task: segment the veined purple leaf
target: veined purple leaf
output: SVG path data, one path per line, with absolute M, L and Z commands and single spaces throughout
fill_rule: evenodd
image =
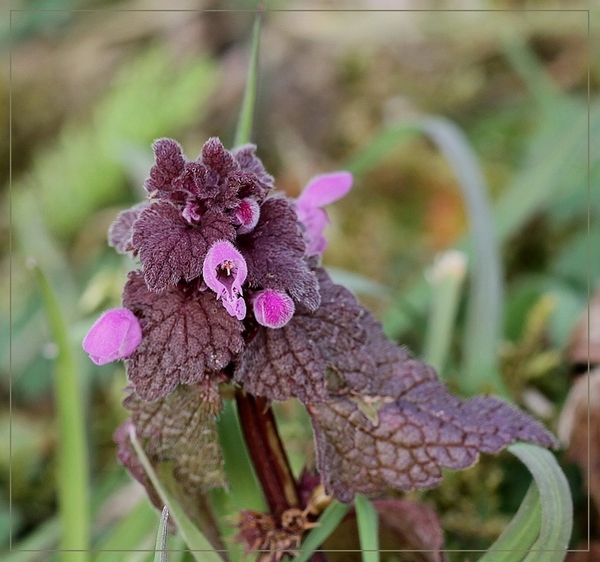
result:
M 142 330 L 142 342 L 133 354 L 126 360 L 127 374 L 136 391 L 144 400 L 151 401 L 167 395 L 179 384 L 190 384 L 212 378 L 240 353 L 243 347 L 243 323 L 228 314 L 211 291 L 198 291 L 191 287 L 172 287 L 160 294 L 148 291 L 141 272 L 131 272 L 124 291 L 123 304 L 138 317 Z
M 227 216 L 216 210 L 209 210 L 202 217 L 199 226 L 192 226 L 182 218 L 180 209 L 166 201 L 159 201 L 142 211 L 134 226 L 132 245 L 139 253 L 147 286 L 153 291 L 161 291 L 181 280 L 190 281 L 200 276 L 207 251 L 211 244 L 218 240 L 234 240 L 235 230 Z

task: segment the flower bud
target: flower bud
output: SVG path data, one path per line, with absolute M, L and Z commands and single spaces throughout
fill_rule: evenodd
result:
M 257 202 L 249 197 L 241 200 L 238 206 L 234 209 L 234 213 L 236 220 L 240 225 L 237 230 L 238 234 L 245 234 L 252 231 L 254 229 L 258 222 L 260 214 L 260 208 Z
M 255 317 L 258 323 L 266 327 L 273 328 L 280 328 L 287 324 L 294 314 L 295 308 L 293 300 L 285 293 L 274 290 L 268 289 L 254 294 L 253 303 L 253 309 Z
M 131 311 L 125 308 L 116 308 L 105 312 L 101 315 L 91 328 L 83 341 L 83 348 L 89 355 L 92 361 L 98 365 L 101 365 L 130 356 L 140 344 L 142 337 L 141 327 L 137 318 Z

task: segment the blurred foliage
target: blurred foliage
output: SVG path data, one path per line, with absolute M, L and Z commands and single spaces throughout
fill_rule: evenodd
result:
M 526 408 L 547 404 L 547 420 L 553 426 L 569 386 L 569 366 L 561 356 L 578 315 L 586 306 L 588 286 L 600 283 L 600 262 L 587 257 L 600 243 L 600 191 L 587 188 L 600 182 L 600 154 L 595 148 L 600 132 L 599 68 L 592 64 L 588 140 L 587 56 L 599 46 L 586 40 L 586 28 L 573 18 L 536 18 L 530 13 L 509 21 L 486 16 L 405 15 L 388 29 L 381 16 L 363 14 L 360 25 L 347 25 L 341 14 L 270 14 L 265 18 L 255 136 L 261 156 L 281 187 L 294 196 L 313 173 L 348 167 L 357 178 L 351 195 L 330 210 L 329 247 L 325 258 L 378 314 L 390 335 L 420 353 L 426 340 L 431 289 L 424 275 L 437 253 L 453 246 L 469 251 L 468 214 L 450 165 L 430 141 L 405 125 L 424 115 L 443 115 L 460 126 L 478 157 L 489 192 L 504 276 L 500 358 L 504 380 L 512 399 Z M 56 517 L 56 425 L 50 373 L 56 354 L 26 259 L 34 257 L 55 287 L 76 348 L 99 310 L 117 304 L 128 264 L 106 247 L 106 229 L 120 208 L 139 200 L 151 158 L 150 143 L 156 137 L 177 136 L 191 155 L 211 133 L 227 137 L 239 112 L 250 32 L 246 14 L 196 14 L 175 20 L 157 11 L 139 28 L 122 29 L 102 18 L 86 18 L 74 12 L 38 13 L 48 2 L 20 2 L 18 7 L 35 10 L 13 18 L 13 92 L 20 92 L 13 109 L 13 144 L 11 302 L 0 301 L 0 399 L 7 410 L 12 391 L 12 541 L 20 548 L 46 549 L 58 546 L 59 532 Z M 154 548 L 158 517 L 115 464 L 111 434 L 125 415 L 120 406 L 125 379 L 122 366 L 98 368 L 86 362 L 80 350 L 92 473 L 93 544 L 95 548 Z M 438 490 L 416 494 L 440 511 L 449 548 L 486 548 L 516 511 L 530 481 L 525 469 L 506 454 L 463 472 L 448 473 Z M 295 403 L 277 405 L 282 433 L 297 473 L 311 456 L 310 427 Z M 444 364 L 450 384 L 458 388 L 464 362 L 466 309 L 471 287 L 468 283 L 456 304 L 457 314 Z M 9 452 L 6 439 L 0 439 L 0 538 L 8 537 Z M 95 58 L 74 65 L 72 84 L 67 82 L 71 54 L 86 37 L 110 37 L 117 38 L 97 48 L 111 63 Z M 52 8 L 98 7 L 132 8 L 132 2 L 65 1 Z M 8 243 L 0 246 L 0 269 L 9 272 Z M 134 560 L 125 553 L 96 554 L 98 560 Z M 85 89 L 86 80 L 96 73 L 104 87 Z M 7 415 L 0 417 L 0 438 L 9 435 Z M 574 489 L 582 484 L 572 466 L 567 471 Z M 0 232 L 8 234 L 9 217 L 2 213 Z M 3 76 L 0 96 L 8 98 L 8 76 Z M 9 209 L 7 184 L 2 190 L 2 209 Z M 212 4 L 199 0 L 189 5 L 200 11 Z M 34 560 L 23 552 L 10 560 Z M 0 48 L 8 44 L 5 23 Z

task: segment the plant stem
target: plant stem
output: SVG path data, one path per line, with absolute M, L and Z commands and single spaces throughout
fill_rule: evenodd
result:
M 272 410 L 265 399 L 247 394 L 239 389 L 236 393 L 236 399 L 240 423 L 251 459 L 271 513 L 277 517 L 290 508 L 299 507 L 300 503 L 294 478 L 278 432 L 275 418 Z

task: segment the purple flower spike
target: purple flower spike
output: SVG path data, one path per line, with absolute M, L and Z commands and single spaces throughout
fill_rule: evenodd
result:
M 307 255 L 313 255 L 322 254 L 327 244 L 322 234 L 325 227 L 329 222 L 326 212 L 320 208 L 339 199 L 348 193 L 352 185 L 353 177 L 349 172 L 339 171 L 317 176 L 309 182 L 295 203 L 299 221 L 305 226 L 305 236 L 307 240 Z
M 257 202 L 249 197 L 241 200 L 239 204 L 234 211 L 235 218 L 240 225 L 237 230 L 238 234 L 244 234 L 253 230 L 258 222 L 260 214 L 260 208 Z
M 95 364 L 101 365 L 127 357 L 135 351 L 142 339 L 142 331 L 137 318 L 131 311 L 125 308 L 116 308 L 103 313 L 94 324 L 83 341 L 83 347 Z
M 246 316 L 246 305 L 241 297 L 243 284 L 247 276 L 247 266 L 242 254 L 229 242 L 224 240 L 215 242 L 208 251 L 203 264 L 203 275 L 206 285 L 217 294 L 217 298 L 222 298 L 223 305 L 229 314 L 241 320 Z
M 268 289 L 257 293 L 253 299 L 253 309 L 255 317 L 258 323 L 266 327 L 273 328 L 280 328 L 287 324 L 292 317 L 295 311 L 295 306 L 293 301 L 287 294 L 274 290 Z

